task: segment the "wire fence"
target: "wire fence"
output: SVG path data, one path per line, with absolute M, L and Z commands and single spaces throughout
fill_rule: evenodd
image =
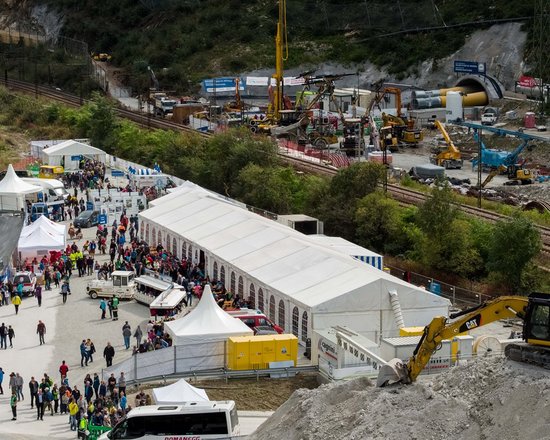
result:
M 422 287 L 435 294 L 443 297 L 449 299 L 454 307 L 461 308 L 473 307 L 493 298 L 493 296 L 480 293 L 473 290 L 446 283 L 440 280 L 414 272 L 408 271 L 398 267 L 385 264 L 390 270 L 391 274 L 412 284 Z

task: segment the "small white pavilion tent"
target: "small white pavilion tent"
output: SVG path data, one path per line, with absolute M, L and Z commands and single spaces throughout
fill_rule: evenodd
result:
M 54 236 L 62 237 L 64 245 L 66 241 L 65 238 L 66 226 L 52 221 L 46 217 L 47 216 L 42 215 L 35 221 L 30 225 L 23 228 L 21 232 L 21 237 L 27 237 L 38 229 L 42 229 L 47 232 Z
M 43 190 L 40 186 L 33 185 L 22 180 L 15 172 L 13 166 L 9 163 L 5 177 L 0 182 L 0 210 L 13 211 L 18 211 L 22 209 L 26 209 L 25 199 L 25 195 L 40 192 Z
M 153 389 L 153 399 L 156 404 L 162 405 L 173 404 L 171 405 L 180 404 L 183 402 L 210 401 L 204 389 L 197 388 L 189 384 L 186 380 L 182 378 L 176 382 L 167 386 Z
M 104 151 L 87 144 L 73 140 L 69 140 L 49 147 L 42 150 L 42 159 L 45 164 L 63 166 L 67 170 L 78 170 L 81 156 L 99 161 L 105 164 L 106 158 L 106 154 Z
M 245 324 L 242 321 L 231 316 L 220 308 L 216 303 L 214 299 L 209 285 L 206 285 L 203 294 L 199 303 L 195 309 L 187 315 L 179 319 L 165 323 L 165 327 L 167 331 L 172 337 L 175 345 L 201 344 L 214 346 L 217 342 L 221 342 L 221 350 L 228 337 L 253 335 L 253 331 Z
M 50 233 L 42 228 L 37 228 L 34 232 L 24 237 L 20 237 L 18 245 L 18 250 L 23 260 L 23 258 L 47 255 L 52 250 L 63 250 L 65 245 L 65 238 L 59 235 L 54 235 Z

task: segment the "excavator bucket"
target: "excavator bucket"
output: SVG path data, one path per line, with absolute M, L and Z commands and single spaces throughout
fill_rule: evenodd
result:
M 383 387 L 391 383 L 404 383 L 406 384 L 411 382 L 408 369 L 401 359 L 394 358 L 381 367 L 377 380 L 377 387 Z

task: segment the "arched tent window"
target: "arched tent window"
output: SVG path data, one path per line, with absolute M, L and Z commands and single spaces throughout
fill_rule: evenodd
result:
M 181 256 L 182 260 L 186 258 L 187 252 L 187 244 L 184 240 L 182 243 L 182 251 Z
M 298 307 L 294 307 L 293 309 L 292 316 L 292 332 L 297 338 L 299 335 L 299 311 Z
M 302 333 L 302 340 L 305 342 L 308 336 L 308 315 L 306 311 L 304 311 L 302 315 L 302 321 L 301 325 Z
M 209 267 L 208 268 L 209 259 L 207 255 L 205 255 L 204 258 L 204 273 L 205 277 L 208 277 Z
M 146 224 L 145 239 L 145 240 L 149 245 L 150 243 L 149 235 L 150 229 L 150 228 L 149 224 Z
M 157 232 L 155 227 L 152 227 L 151 241 L 152 242 L 148 244 L 152 247 L 156 247 L 158 243 L 154 243 L 154 240 L 155 242 L 157 236 L 156 233 Z
M 218 266 L 217 262 L 214 262 L 213 265 L 213 278 L 214 280 L 218 280 Z
M 232 270 L 230 278 L 230 290 L 234 295 L 236 291 L 236 277 L 234 272 Z
M 162 234 L 160 229 L 159 228 L 157 240 L 157 244 L 162 244 Z
M 166 237 L 166 250 L 169 252 L 171 252 L 171 239 L 170 234 L 167 234 Z
M 177 241 L 175 237 L 174 236 L 172 243 L 172 253 L 177 256 Z
M 188 248 L 188 253 L 187 257 L 188 259 L 192 259 L 193 251 L 191 243 Z
M 145 227 L 145 223 L 143 220 L 141 223 L 140 234 L 140 236 L 143 241 L 144 237 L 145 231 L 144 233 Z
M 240 298 L 243 298 L 244 286 L 243 277 L 241 276 L 239 276 L 238 283 L 238 292 L 237 292 Z
M 251 308 L 254 309 L 256 308 L 255 288 L 254 284 L 252 284 L 250 285 L 249 294 L 249 299 Z
M 269 304 L 269 316 L 272 322 L 275 322 L 275 298 L 273 295 L 270 297 Z
M 225 287 L 225 268 L 222 264 L 220 271 L 220 280 Z
M 282 328 L 284 329 L 285 327 L 285 305 L 283 300 L 280 300 L 279 302 L 278 315 L 278 325 Z
M 260 311 L 264 312 L 265 305 L 264 300 L 264 294 L 262 289 L 260 288 L 258 292 L 258 304 L 257 306 Z

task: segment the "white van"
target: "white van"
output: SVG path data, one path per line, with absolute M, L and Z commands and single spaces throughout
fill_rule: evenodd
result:
M 42 187 L 48 195 L 48 201 L 66 201 L 69 196 L 69 194 L 64 185 L 60 180 L 54 179 L 32 178 L 22 178 L 22 180 L 30 184 Z
M 205 401 L 201 402 L 187 402 L 175 405 L 160 405 L 144 406 L 133 408 L 112 430 L 101 435 L 98 440 L 133 439 L 158 440 L 165 440 L 169 439 L 186 440 L 230 439 L 240 435 L 238 416 L 234 401 Z

